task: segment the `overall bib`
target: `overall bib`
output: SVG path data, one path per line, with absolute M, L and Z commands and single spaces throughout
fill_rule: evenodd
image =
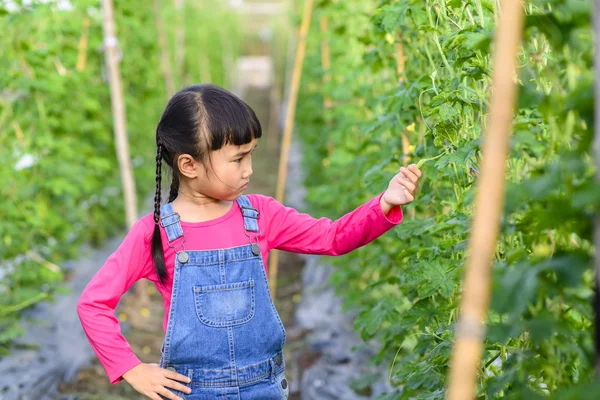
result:
M 187 394 L 169 389 L 182 398 L 192 400 L 286 400 L 290 391 L 285 376 L 285 364 L 282 350 L 286 339 L 285 330 L 272 300 L 258 243 L 259 230 L 258 223 L 259 214 L 245 195 L 237 199 L 244 218 L 244 229 L 250 244 L 226 249 L 204 250 L 185 250 L 185 237 L 178 214 L 174 212 L 171 203 L 162 206 L 160 223 L 165 228 L 170 246 L 176 250 L 172 295 L 166 334 L 162 348 L 160 367 L 186 375 L 191 379 L 191 383 L 185 385 L 192 389 L 192 394 Z

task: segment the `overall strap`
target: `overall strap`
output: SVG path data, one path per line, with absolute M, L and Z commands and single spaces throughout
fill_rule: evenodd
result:
M 167 203 L 160 208 L 160 218 L 159 223 L 164 227 L 168 237 L 169 243 L 183 236 L 183 231 L 180 222 L 180 217 L 178 213 L 174 212 L 172 205 L 172 203 Z
M 259 232 L 259 228 L 257 219 L 259 218 L 259 213 L 257 209 L 252 207 L 252 205 L 247 196 L 243 195 L 236 199 L 242 212 L 244 220 L 244 226 L 246 231 Z

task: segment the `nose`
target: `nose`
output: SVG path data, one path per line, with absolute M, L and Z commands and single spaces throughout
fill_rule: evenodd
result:
M 249 178 L 253 173 L 253 170 L 251 165 L 250 164 L 248 171 L 247 169 L 245 176 L 246 174 L 245 179 Z

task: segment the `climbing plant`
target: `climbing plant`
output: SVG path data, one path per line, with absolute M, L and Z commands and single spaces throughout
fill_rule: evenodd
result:
M 65 260 L 77 260 L 83 243 L 95 245 L 124 228 L 124 213 L 114 140 L 109 91 L 104 65 L 101 10 L 97 1 L 84 0 L 75 2 L 57 2 L 35 1 L 28 5 L 20 2 L 0 3 L 0 70 L 0 183 L 0 197 L 3 201 L 0 213 L 0 354 L 5 354 L 14 339 L 23 333 L 19 321 L 23 310 L 40 301 L 51 299 L 57 290 L 64 291 L 63 284 L 69 273 Z M 121 61 L 121 69 L 127 113 L 128 134 L 138 193 L 143 211 L 148 208 L 147 197 L 154 189 L 155 159 L 154 129 L 165 103 L 164 85 L 159 66 L 156 26 L 151 1 L 114 2 Z M 197 55 L 204 52 L 214 83 L 223 84 L 226 74 L 219 40 L 198 39 L 197 21 L 203 21 L 203 35 L 222 40 L 226 31 L 227 40 L 236 41 L 235 19 L 228 16 L 217 2 L 203 2 L 204 6 L 190 5 L 185 11 L 185 22 L 189 32 L 186 46 L 190 57 L 181 70 L 187 83 L 199 83 L 200 68 Z M 163 8 L 169 35 L 174 28 L 172 2 L 164 2 Z M 213 14 L 207 19 L 204 7 L 212 7 Z M 229 56 L 234 57 L 237 47 L 232 46 Z M 178 76 L 180 87 L 184 79 Z
M 329 29 L 324 35 L 315 26 L 309 38 L 309 50 L 297 120 L 299 134 L 303 140 L 308 192 L 307 198 L 314 214 L 340 215 L 383 190 L 401 165 L 429 158 L 421 167 L 424 173 L 417 199 L 404 209 L 404 222 L 372 244 L 331 262 L 337 267 L 331 281 L 344 298 L 346 308 L 358 311 L 354 327 L 365 341 L 375 341 L 381 350 L 372 360 L 389 368 L 389 376 L 365 376 L 353 383 L 356 390 L 366 390 L 374 380 L 387 379 L 395 389 L 379 399 L 443 399 L 453 339 L 476 183 L 491 84 L 491 54 L 495 25 L 502 16 L 501 2 L 476 0 L 389 0 L 359 2 L 321 1 L 318 12 L 329 19 Z M 519 61 L 519 98 L 515 113 L 507 171 L 506 201 L 494 265 L 493 296 L 478 387 L 478 398 L 541 398 L 591 381 L 593 369 L 593 274 L 590 266 L 593 215 L 597 212 L 600 199 L 590 155 L 590 144 L 593 132 L 593 80 L 590 14 L 591 2 L 579 0 L 538 0 L 525 3 L 526 25 Z M 324 39 L 331 43 L 331 71 L 323 71 L 318 47 Z M 323 107 L 324 96 L 332 97 L 333 107 Z M 331 82 L 323 83 L 324 72 L 331 72 Z

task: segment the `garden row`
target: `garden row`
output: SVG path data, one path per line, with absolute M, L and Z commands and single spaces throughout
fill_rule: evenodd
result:
M 354 326 L 365 341 L 376 340 L 381 350 L 373 361 L 389 366 L 389 378 L 396 391 L 383 398 L 443 399 L 455 332 L 474 197 L 485 129 L 492 72 L 491 57 L 495 26 L 502 15 L 501 2 L 441 0 L 374 0 L 361 2 L 321 1 L 308 40 L 308 50 L 297 120 L 299 135 L 303 138 L 309 203 L 314 214 L 340 215 L 384 190 L 400 166 L 438 156 L 422 166 L 424 175 L 416 201 L 404 208 L 405 218 L 402 224 L 370 245 L 332 261 L 337 267 L 331 281 L 345 299 L 345 307 L 361 311 Z M 507 165 L 507 194 L 493 269 L 493 294 L 478 385 L 478 398 L 512 397 L 534 399 L 588 382 L 593 374 L 593 273 L 590 266 L 593 216 L 600 199 L 589 149 L 593 135 L 593 82 L 590 1 L 551 0 L 526 2 L 526 27 L 519 56 L 518 97 Z M 380 376 L 365 376 L 355 382 L 356 389 L 363 389 Z
M 0 70 L 0 183 L 0 196 L 3 200 L 0 221 L 0 353 L 7 353 L 14 338 L 22 334 L 19 322 L 20 311 L 38 302 L 51 299 L 56 291 L 61 291 L 68 272 L 61 264 L 66 260 L 79 258 L 82 243 L 97 245 L 109 236 L 125 229 L 123 198 L 114 140 L 110 93 L 104 61 L 102 14 L 98 1 L 84 0 L 75 2 L 34 2 L 29 6 L 10 4 L 0 5 Z M 114 2 L 129 144 L 140 207 L 147 208 L 147 196 L 154 192 L 155 156 L 155 127 L 166 101 L 167 91 L 202 80 L 227 85 L 227 70 L 237 50 L 235 17 L 225 11 L 218 2 L 188 2 L 182 10 L 171 1 L 136 1 Z M 172 78 L 171 88 L 164 83 Z

